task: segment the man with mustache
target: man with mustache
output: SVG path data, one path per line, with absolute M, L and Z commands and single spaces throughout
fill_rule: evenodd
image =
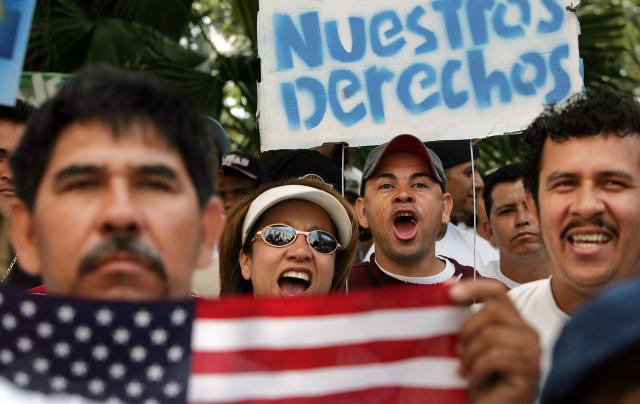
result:
M 637 234 L 640 224 L 640 107 L 634 99 L 610 93 L 589 92 L 586 96 L 576 96 L 561 107 L 549 107 L 525 131 L 527 173 L 525 179 L 528 205 L 537 215 L 543 240 L 552 264 L 550 278 L 529 283 L 511 290 L 510 295 L 523 317 L 538 331 L 543 349 L 542 364 L 543 375 L 547 373 L 553 345 L 561 328 L 575 310 L 606 288 L 629 279 L 637 277 L 640 273 L 640 245 Z
M 148 75 L 124 72 L 105 67 L 90 67 L 81 71 L 53 98 L 32 116 L 21 143 L 10 161 L 19 201 L 12 209 L 11 238 L 25 271 L 41 274 L 47 293 L 87 298 L 142 301 L 190 298 L 190 276 L 196 268 L 208 265 L 222 229 L 222 203 L 214 196 L 217 167 L 215 147 L 210 127 L 187 96 L 166 83 Z
M 537 221 L 525 203 L 525 192 L 523 184 L 524 170 L 522 163 L 513 163 L 499 168 L 485 177 L 483 195 L 488 221 L 483 221 L 485 233 L 489 235 L 489 242 L 500 251 L 499 260 L 493 261 L 484 267 L 484 276 L 499 280 L 509 288 L 513 288 L 524 283 L 548 277 L 551 263 L 540 237 Z
M 484 183 L 477 168 L 477 162 L 480 152 L 478 146 L 474 144 L 471 149 L 468 140 L 446 140 L 427 142 L 426 146 L 430 148 L 441 158 L 448 186 L 453 202 L 451 221 L 447 226 L 445 235 L 436 245 L 436 253 L 454 258 L 463 265 L 474 266 L 480 273 L 485 274 L 484 268 L 491 262 L 498 259 L 498 252 L 481 236 L 484 234 L 482 226 L 484 215 L 482 211 L 481 200 Z M 470 228 L 466 225 L 465 220 L 473 219 L 474 209 L 474 191 L 476 196 L 478 235 L 474 234 L 472 222 Z

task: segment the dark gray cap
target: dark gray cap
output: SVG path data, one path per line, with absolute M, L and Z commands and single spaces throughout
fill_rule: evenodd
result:
M 440 158 L 430 149 L 425 146 L 419 139 L 414 136 L 406 134 L 402 134 L 395 137 L 390 141 L 377 147 L 370 152 L 364 165 L 360 190 L 360 196 L 364 195 L 365 181 L 372 176 L 380 162 L 383 158 L 389 155 L 399 153 L 408 153 L 416 155 L 426 161 L 431 169 L 432 178 L 440 184 L 442 192 L 446 192 L 447 186 L 443 167 Z
M 214 118 L 209 116 L 205 116 L 211 125 L 215 144 L 217 149 L 218 156 L 218 167 L 220 167 L 222 163 L 223 157 L 226 153 L 229 146 L 229 142 L 228 137 L 224 129 L 220 123 Z

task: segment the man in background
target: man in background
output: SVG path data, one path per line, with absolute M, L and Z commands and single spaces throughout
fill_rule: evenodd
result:
M 219 194 L 224 203 L 225 211 L 229 210 L 241 199 L 260 186 L 262 179 L 262 170 L 257 160 L 249 155 L 238 153 L 231 153 L 223 156 L 221 168 L 224 173 L 220 182 Z
M 551 264 L 541 239 L 537 220 L 527 206 L 525 202 L 525 192 L 523 184 L 524 170 L 522 163 L 514 163 L 499 168 L 485 178 L 485 186 L 483 194 L 488 221 L 482 223 L 489 238 L 489 242 L 500 251 L 500 260 L 491 262 L 484 269 L 485 276 L 499 280 L 509 288 L 513 288 L 523 283 L 545 278 L 549 276 Z
M 3 220 L 9 217 L 11 203 L 16 200 L 16 195 L 9 160 L 23 135 L 28 120 L 35 108 L 28 103 L 18 99 L 14 107 L 0 106 L 0 210 L 3 216 Z M 39 277 L 29 275 L 22 270 L 15 254 L 8 241 L 7 227 L 3 223 L 0 238 L 2 248 L 2 264 L 3 268 L 2 282 L 24 289 L 28 289 L 41 283 Z
M 436 246 L 436 253 L 453 258 L 464 265 L 471 266 L 484 275 L 484 269 L 490 262 L 498 260 L 498 253 L 486 240 L 468 229 L 464 223 L 464 219 L 474 215 L 474 180 L 476 200 L 481 196 L 484 183 L 475 165 L 480 151 L 475 144 L 471 149 L 468 140 L 453 140 L 428 142 L 425 144 L 434 151 L 442 161 L 447 182 L 453 200 L 452 217 L 451 221 L 446 227 L 446 232 Z
M 30 104 L 18 99 L 14 107 L 0 106 L 0 209 L 7 215 L 11 202 L 15 200 L 16 195 L 13 183 L 13 177 L 9 165 L 9 160 L 17 146 L 24 132 L 28 119 L 34 109 Z

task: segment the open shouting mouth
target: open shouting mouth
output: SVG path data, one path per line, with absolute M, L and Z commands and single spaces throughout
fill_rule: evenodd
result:
M 310 288 L 312 277 L 310 272 L 298 270 L 287 270 L 281 274 L 277 281 L 282 295 L 285 296 L 296 296 L 304 294 Z
M 411 211 L 399 211 L 394 214 L 393 221 L 393 229 L 395 236 L 399 239 L 403 241 L 407 241 L 413 239 L 417 233 L 418 227 L 418 222 L 417 217 L 415 213 Z

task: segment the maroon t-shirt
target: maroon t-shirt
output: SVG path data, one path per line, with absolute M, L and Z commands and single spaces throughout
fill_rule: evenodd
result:
M 408 283 L 388 275 L 379 268 L 375 261 L 375 254 L 372 254 L 369 261 L 364 261 L 353 266 L 351 273 L 348 280 L 348 290 L 350 291 L 367 288 L 403 285 Z M 460 277 L 464 279 L 473 279 L 475 274 L 476 278 L 483 278 L 480 274 L 471 267 L 460 264 L 456 260 L 446 257 L 442 257 L 450 261 L 454 266 L 454 278 Z

